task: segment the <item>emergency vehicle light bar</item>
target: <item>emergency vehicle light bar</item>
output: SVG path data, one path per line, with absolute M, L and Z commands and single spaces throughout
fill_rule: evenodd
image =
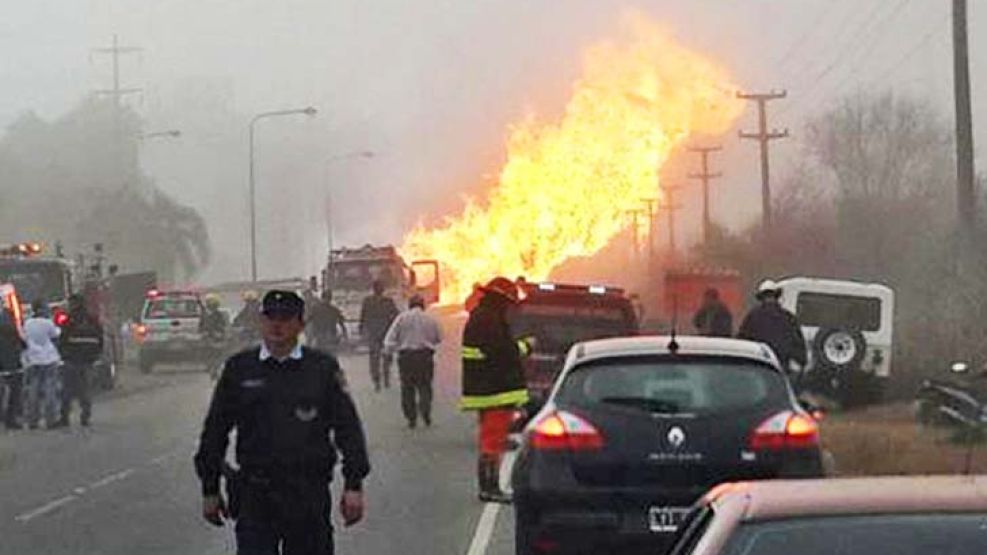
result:
M 0 256 L 34 256 L 42 253 L 43 247 L 41 243 L 35 242 L 31 242 L 27 243 L 21 243 L 7 246 L 0 248 Z

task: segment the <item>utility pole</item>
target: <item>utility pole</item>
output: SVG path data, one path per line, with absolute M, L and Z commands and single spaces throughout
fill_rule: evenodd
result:
M 969 65 L 967 17 L 967 0 L 953 0 L 952 16 L 953 30 L 954 68 L 954 88 L 956 132 L 957 186 L 957 198 L 959 215 L 960 232 L 963 239 L 971 239 L 976 216 L 975 178 L 974 152 L 971 107 L 971 95 Z
M 787 97 L 787 91 L 774 91 L 767 93 L 746 93 L 737 92 L 737 98 L 754 101 L 758 104 L 759 120 L 758 132 L 752 133 L 738 132 L 741 139 L 757 140 L 760 144 L 762 187 L 762 224 L 763 232 L 767 235 L 770 231 L 772 219 L 768 145 L 771 140 L 786 138 L 790 135 L 787 129 L 780 131 L 776 129 L 768 130 L 766 108 L 769 101 Z
M 697 173 L 690 173 L 688 177 L 694 179 L 699 179 L 702 183 L 702 222 L 703 244 L 708 246 L 710 237 L 711 227 L 710 205 L 709 198 L 709 186 L 711 180 L 722 177 L 722 172 L 710 173 L 708 163 L 709 154 L 713 152 L 718 152 L 722 150 L 722 146 L 693 147 L 689 147 L 688 151 L 699 153 L 701 157 L 701 172 Z
M 98 48 L 91 50 L 95 54 L 106 54 L 110 55 L 112 59 L 113 85 L 111 89 L 105 89 L 94 91 L 98 94 L 112 96 L 114 104 L 114 120 L 115 132 L 118 140 L 120 139 L 122 115 L 122 98 L 127 95 L 139 93 L 143 90 L 139 88 L 122 88 L 120 81 L 120 55 L 142 52 L 142 48 L 136 47 L 123 47 L 119 46 L 118 37 L 115 33 L 112 38 L 112 46 L 105 48 Z
M 632 240 L 633 258 L 636 260 L 640 253 L 639 221 L 639 217 L 644 214 L 644 210 L 639 208 L 637 209 L 629 209 L 624 212 L 631 217 L 632 231 Z
M 654 266 L 655 257 L 654 240 L 656 206 L 659 199 L 653 198 L 643 198 L 642 201 L 645 205 L 645 209 L 648 223 L 647 247 L 649 270 Z
M 677 247 L 676 243 L 675 222 L 675 212 L 683 207 L 675 203 L 675 193 L 679 187 L 675 186 L 663 186 L 662 190 L 664 197 L 663 201 L 658 209 L 666 212 L 668 231 L 668 244 L 669 258 L 671 265 L 674 265 Z

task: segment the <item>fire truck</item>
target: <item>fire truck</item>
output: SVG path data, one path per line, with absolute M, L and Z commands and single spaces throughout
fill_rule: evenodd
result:
M 355 338 L 363 300 L 371 294 L 373 282 L 381 282 L 384 286 L 386 295 L 392 298 L 400 307 L 405 307 L 411 295 L 420 294 L 429 305 L 438 302 L 440 293 L 439 262 L 432 260 L 420 260 L 407 263 L 393 246 L 374 246 L 369 244 L 362 247 L 334 249 L 330 253 L 327 266 L 323 273 L 323 288 L 332 294 L 334 303 L 343 313 L 351 337 Z
M 0 248 L 0 282 L 12 284 L 26 309 L 36 300 L 43 300 L 49 303 L 58 318 L 58 314 L 63 314 L 69 297 L 73 291 L 73 277 L 74 267 L 71 262 L 59 256 L 51 256 L 46 254 L 41 243 L 21 243 Z

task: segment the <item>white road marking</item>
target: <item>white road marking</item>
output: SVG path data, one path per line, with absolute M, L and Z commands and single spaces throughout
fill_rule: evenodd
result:
M 15 517 L 15 521 L 22 522 L 27 522 L 37 517 L 48 513 L 79 498 L 74 495 L 68 495 L 52 501 L 40 507 L 28 512 L 22 514 Z
M 466 555 L 484 555 L 490 543 L 502 505 L 497 503 L 486 503 Z M 501 463 L 499 478 L 499 483 L 501 490 L 507 493 L 512 493 L 510 487 L 510 477 L 516 457 L 515 450 L 505 453 Z
M 88 485 L 89 489 L 96 489 L 124 479 L 134 473 L 134 469 L 128 469 L 109 475 Z
M 81 486 L 73 488 L 73 493 L 57 499 L 35 509 L 14 517 L 16 522 L 27 522 L 39 516 L 43 515 L 71 502 L 79 499 L 87 493 L 91 491 L 108 485 L 126 478 L 133 474 L 135 470 L 131 468 L 111 474 L 86 486 Z
M 483 555 L 485 554 L 494 530 L 501 505 L 496 503 L 486 503 L 483 510 L 472 541 L 466 555 Z

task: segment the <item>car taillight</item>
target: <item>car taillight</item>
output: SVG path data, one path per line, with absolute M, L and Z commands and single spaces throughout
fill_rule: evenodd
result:
M 809 448 L 819 446 L 819 428 L 817 422 L 808 415 L 792 411 L 785 411 L 771 417 L 762 423 L 754 432 L 750 440 L 750 448 L 757 450 L 779 450 Z
M 533 428 L 530 435 L 530 444 L 534 449 L 547 450 L 595 450 L 603 447 L 603 436 L 595 427 L 583 418 L 564 411 L 557 411 L 549 414 L 541 419 Z

